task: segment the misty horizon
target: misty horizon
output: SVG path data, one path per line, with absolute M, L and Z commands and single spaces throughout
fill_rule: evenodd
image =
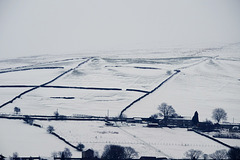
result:
M 240 21 L 238 17 L 240 12 L 239 8 L 240 2 L 235 0 L 229 1 L 176 1 L 113 1 L 66 1 L 62 0 L 58 1 L 32 1 L 26 0 L 22 1 L 0 1 L 0 59 L 27 56 L 31 56 L 47 54 L 65 54 L 80 53 L 86 51 L 95 51 L 137 50 L 139 49 L 152 50 L 156 50 L 162 47 L 189 47 L 201 45 L 221 45 L 240 42 Z

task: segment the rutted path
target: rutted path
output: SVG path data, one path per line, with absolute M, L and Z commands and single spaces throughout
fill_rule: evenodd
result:
M 55 81 L 66 74 L 74 70 L 85 63 L 86 63 L 92 58 L 88 58 L 88 59 L 78 64 L 79 65 L 74 68 L 72 68 L 64 72 L 58 76 L 51 80 L 45 83 L 34 87 L 21 93 L 12 99 L 5 103 L 0 106 L 0 108 L 1 108 L 9 104 L 14 102 L 15 100 L 28 93 L 41 87 L 43 87 Z
M 147 96 L 155 91 L 159 88 L 169 80 L 180 72 L 182 71 L 179 70 L 175 70 L 175 73 L 170 76 L 162 82 L 156 87 L 152 90 L 149 92 L 145 92 L 147 93 L 135 100 L 123 109 L 120 114 L 120 117 L 122 117 L 122 114 L 129 108 L 134 104 L 136 103 Z

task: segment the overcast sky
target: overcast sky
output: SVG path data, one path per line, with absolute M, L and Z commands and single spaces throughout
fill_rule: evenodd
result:
M 86 50 L 99 50 L 144 49 L 157 49 L 163 46 L 188 45 L 206 43 L 225 43 L 240 42 L 240 0 L 168 0 L 164 1 L 160 0 L 66 0 L 0 0 L 0 58 L 4 58 L 44 54 L 77 53 Z

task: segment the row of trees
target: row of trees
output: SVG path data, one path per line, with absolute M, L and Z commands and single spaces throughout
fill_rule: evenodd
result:
M 106 145 L 104 148 L 103 155 L 102 153 L 101 159 L 109 159 L 113 160 L 124 159 L 131 159 L 138 158 L 138 153 L 131 147 L 125 147 L 117 145 Z M 71 158 L 72 156 L 72 155 L 71 151 L 67 148 L 65 148 L 64 151 L 57 152 L 53 152 L 52 155 L 53 158 L 61 157 L 61 159 L 67 158 Z M 96 158 L 99 158 L 98 152 L 94 152 L 96 153 L 94 154 Z
M 203 153 L 201 150 L 196 150 L 192 149 L 185 152 L 185 157 L 192 160 L 196 160 L 200 158 L 207 159 L 221 160 L 225 159 L 238 160 L 240 159 L 240 148 L 233 148 L 228 151 L 224 149 L 215 151 L 214 153 L 208 155 Z M 113 160 L 124 159 L 132 159 L 137 158 L 140 156 L 138 154 L 133 148 L 129 147 L 125 147 L 117 145 L 106 145 L 104 148 L 103 155 L 102 153 L 101 159 L 109 159 Z M 71 158 L 72 156 L 72 154 L 69 148 L 65 148 L 63 151 L 55 152 L 52 153 L 52 157 L 54 158 L 61 157 L 61 159 L 67 158 Z M 17 152 L 14 152 L 12 157 L 10 157 L 10 160 L 17 159 L 19 157 Z M 99 158 L 99 156 L 98 154 L 94 154 L 97 155 L 94 157 Z
M 190 159 L 192 160 L 196 160 L 200 158 L 201 156 L 204 159 L 208 159 L 221 160 L 228 159 L 235 160 L 239 160 L 240 158 L 240 148 L 233 148 L 228 151 L 224 149 L 215 151 L 214 153 L 208 155 L 203 153 L 201 150 L 196 150 L 192 149 L 187 151 L 186 153 L 185 151 L 185 156 Z
M 165 121 L 166 120 L 170 117 L 178 117 L 178 116 L 175 110 L 172 106 L 167 104 L 168 103 L 162 103 L 162 104 L 158 106 L 159 113 L 155 114 L 150 117 L 155 118 L 157 118 L 159 116 L 164 117 Z M 224 109 L 220 108 L 215 108 L 212 113 L 212 118 L 218 123 L 222 120 L 227 120 L 227 114 Z M 193 121 L 198 122 L 198 114 L 196 111 L 193 118 Z
M 164 117 L 164 119 L 168 119 L 170 117 L 175 117 L 179 116 L 177 115 L 175 110 L 172 106 L 167 104 L 168 103 L 162 103 L 162 104 L 158 106 L 159 113 L 155 114 L 150 117 L 154 118 L 157 118 L 159 116 Z M 224 109 L 220 108 L 217 108 L 213 110 L 212 114 L 212 118 L 218 123 L 222 120 L 227 120 L 227 114 Z M 54 112 L 54 115 L 56 118 L 57 119 L 65 116 L 59 114 L 58 110 Z M 18 107 L 15 107 L 14 110 L 15 114 L 19 114 L 21 111 L 22 110 Z M 196 112 L 194 116 L 196 117 Z

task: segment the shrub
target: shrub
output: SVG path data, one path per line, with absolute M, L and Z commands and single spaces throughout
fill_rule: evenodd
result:
M 77 150 L 80 151 L 84 151 L 82 150 L 86 147 L 81 143 L 80 142 L 77 146 Z
M 47 128 L 47 132 L 50 133 L 51 133 L 55 130 L 53 126 L 49 125 Z
M 171 75 L 172 73 L 171 69 L 170 71 L 169 69 L 166 73 L 167 75 Z
M 33 121 L 35 121 L 29 117 L 31 116 L 26 115 L 23 120 L 25 122 L 28 124 L 33 125 Z
M 16 115 L 17 114 L 21 112 L 21 109 L 17 107 L 14 107 L 14 111 Z

